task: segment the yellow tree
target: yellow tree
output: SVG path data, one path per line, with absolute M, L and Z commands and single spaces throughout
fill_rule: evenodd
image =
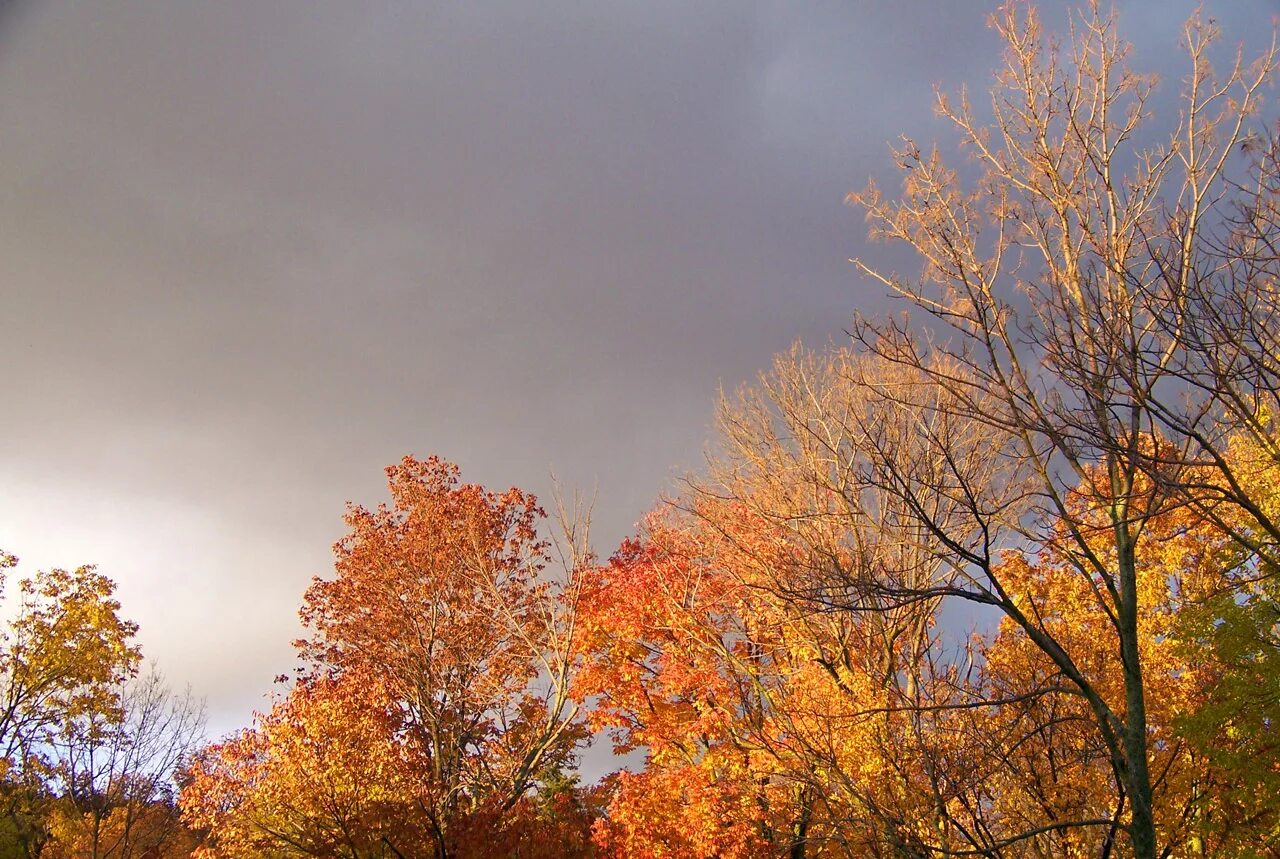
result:
M 192 763 L 183 792 L 184 817 L 191 826 L 209 833 L 208 855 L 222 857 L 344 857 L 348 859 L 377 859 L 428 855 L 430 848 L 429 820 L 418 802 L 425 798 L 415 772 L 423 763 L 420 750 L 409 739 L 398 737 L 400 718 L 393 703 L 382 693 L 376 680 L 350 677 L 340 681 L 318 680 L 297 686 L 250 729 L 203 751 Z
M 115 583 L 90 566 L 72 570 L 52 569 L 18 581 L 18 604 L 0 640 L 0 787 L 4 802 L 5 830 L 0 837 L 13 842 L 5 848 L 20 854 L 37 855 L 48 837 L 45 817 L 51 777 L 55 774 L 55 762 L 49 753 L 69 723 L 88 717 L 120 721 L 119 685 L 135 672 L 141 654 L 132 640 L 137 627 L 119 616 L 120 605 L 114 597 Z M 16 565 L 16 558 L 0 555 L 0 571 Z

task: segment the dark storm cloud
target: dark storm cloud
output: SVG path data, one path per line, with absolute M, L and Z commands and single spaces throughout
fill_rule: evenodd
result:
M 97 560 L 116 578 L 152 656 L 211 700 L 219 728 L 241 721 L 270 676 L 288 665 L 294 610 L 308 576 L 325 571 L 344 501 L 381 498 L 380 467 L 409 451 L 459 460 L 468 479 L 545 490 L 551 465 L 568 486 L 600 486 L 597 519 L 604 549 L 628 529 L 679 466 L 697 465 L 716 388 L 749 378 L 798 336 L 816 345 L 839 335 L 855 308 L 883 307 L 881 292 L 857 280 L 845 259 L 862 248 L 862 224 L 840 199 L 889 164 L 884 146 L 905 131 L 924 141 L 943 133 L 929 109 L 934 84 L 985 87 L 997 50 L 980 3 L 669 3 L 43 3 L 0 12 L 0 269 L 4 290 L 0 535 L 6 548 L 43 564 Z M 1174 68 L 1177 24 L 1190 4 L 1122 3 L 1142 59 Z M 1229 35 L 1256 34 L 1275 4 L 1237 2 L 1218 12 Z

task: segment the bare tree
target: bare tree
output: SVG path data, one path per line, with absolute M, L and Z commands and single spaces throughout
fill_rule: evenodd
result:
M 966 97 L 937 103 L 985 172 L 969 189 L 936 152 L 927 155 L 908 140 L 896 154 L 904 175 L 902 198 L 888 201 L 874 186 L 850 198 L 866 210 L 875 235 L 907 245 L 924 262 L 921 276 L 911 280 L 854 260 L 861 271 L 901 296 L 926 319 L 856 320 L 854 337 L 866 350 L 921 377 L 922 382 L 895 386 L 869 379 L 873 394 L 930 427 L 955 419 L 980 425 L 999 436 L 989 447 L 990 471 L 977 482 L 956 465 L 951 438 L 926 431 L 927 459 L 942 465 L 932 478 L 912 466 L 920 456 L 893 438 L 865 435 L 875 445 L 858 479 L 901 503 L 924 531 L 946 573 L 922 590 L 884 579 L 875 588 L 892 600 L 950 595 L 996 608 L 1050 659 L 1068 685 L 1086 701 L 1112 769 L 1120 806 L 1112 819 L 1058 822 L 1126 831 L 1134 856 L 1151 859 L 1162 853 L 1153 810 L 1144 668 L 1139 648 L 1139 570 L 1153 519 L 1186 503 L 1227 523 L 1223 500 L 1252 514 L 1249 526 L 1232 529 L 1256 550 L 1279 534 L 1226 457 L 1226 437 L 1241 424 L 1276 450 L 1267 407 L 1274 396 L 1274 159 L 1259 158 L 1251 191 L 1235 180 L 1240 150 L 1263 146 L 1251 126 L 1275 66 L 1275 47 L 1250 66 L 1238 58 L 1226 75 L 1216 77 L 1207 59 L 1217 34 L 1213 24 L 1193 18 L 1184 33 L 1191 59 L 1178 126 L 1162 143 L 1144 147 L 1154 80 L 1130 72 L 1114 20 L 1095 4 L 1075 18 L 1065 47 L 1047 38 L 1034 11 L 1010 4 L 992 20 L 1007 46 L 992 98 L 990 122 L 981 121 Z M 1109 696 L 1040 618 L 1049 610 L 1029 594 L 1011 591 L 999 565 L 1002 552 L 1014 548 L 1063 558 L 1082 578 L 1106 619 L 1123 674 L 1123 694 Z M 943 517 L 934 508 L 939 494 L 956 502 Z M 1110 840 L 1099 836 L 1100 853 L 1111 852 Z M 1221 237 L 1233 214 L 1237 229 Z
M 176 694 L 168 687 L 163 676 L 155 668 L 120 685 L 120 718 L 107 719 L 92 715 L 69 723 L 55 742 L 55 783 L 62 802 L 58 838 L 74 855 L 102 859 L 136 859 L 179 838 L 182 831 L 176 800 L 175 776 L 204 740 L 204 704 L 187 692 Z

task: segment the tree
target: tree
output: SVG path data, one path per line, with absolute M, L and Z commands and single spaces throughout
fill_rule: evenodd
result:
M 1205 855 L 1235 850 L 1244 855 L 1265 845 L 1273 851 L 1280 845 L 1280 746 L 1274 740 L 1274 727 L 1280 718 L 1280 581 L 1270 558 L 1259 561 L 1255 571 L 1258 575 L 1231 588 L 1209 589 L 1176 619 L 1175 635 L 1185 659 L 1199 666 L 1196 679 L 1203 690 L 1202 701 L 1179 716 L 1180 735 L 1190 744 L 1211 788 L 1202 790 L 1198 798 L 1196 839 Z M 1252 428 L 1240 432 L 1229 445 L 1226 459 L 1268 516 L 1274 517 L 1280 497 L 1280 465 L 1261 444 L 1257 432 Z
M 619 751 L 646 750 L 646 771 L 623 778 L 601 829 L 601 841 L 624 855 L 843 855 L 894 855 L 920 840 L 918 827 L 932 827 L 937 772 L 959 756 L 937 733 L 933 715 L 956 697 L 932 666 L 934 598 L 894 605 L 848 602 L 872 571 L 907 583 L 928 580 L 928 557 L 892 527 L 895 510 L 853 506 L 838 488 L 844 479 L 838 416 L 868 406 L 855 386 L 839 383 L 838 372 L 855 359 L 846 351 L 822 362 L 798 351 L 779 359 L 772 374 L 720 409 L 721 446 L 706 478 L 648 518 L 640 539 L 625 545 L 606 566 L 596 570 L 584 597 L 582 621 L 590 658 L 580 677 L 580 694 L 593 696 L 593 725 L 613 730 Z M 828 432 L 818 444 L 803 428 L 820 425 Z M 908 439 L 912 424 L 880 427 Z
M 1046 855 L 1114 855 L 1124 850 L 1120 835 L 1128 820 L 1123 789 L 1110 767 L 1110 752 L 1096 728 L 1088 702 L 1067 683 L 1054 663 L 1016 624 L 1004 618 L 997 633 L 982 643 L 982 669 L 974 695 L 1013 703 L 989 710 L 987 721 L 960 726 L 971 734 L 988 771 L 986 804 L 973 797 L 968 806 L 979 810 L 982 828 L 994 833 L 1036 833 L 1030 841 Z M 1221 794 L 1224 784 L 1180 734 L 1180 720 L 1204 706 L 1210 697 L 1206 680 L 1218 667 L 1212 656 L 1185 648 L 1179 628 L 1186 614 L 1199 609 L 1205 596 L 1230 589 L 1241 551 L 1228 535 L 1187 507 L 1179 507 L 1146 520 L 1147 549 L 1141 554 L 1135 583 L 1141 595 L 1137 625 L 1146 696 L 1148 752 L 1152 781 L 1151 813 L 1159 839 L 1168 847 L 1203 845 L 1204 798 Z M 1005 586 L 1065 651 L 1100 695 L 1111 700 L 1123 699 L 1124 664 L 1115 657 L 1110 618 L 1070 561 L 1049 550 L 1035 556 L 1008 554 L 998 571 Z M 1098 516 L 1094 549 L 1102 557 L 1113 551 L 1104 522 Z M 1110 821 L 1103 827 L 1066 826 L 1064 822 Z
M 436 458 L 420 461 L 410 457 L 387 469 L 393 504 L 371 509 L 351 505 L 346 518 L 352 532 L 336 546 L 336 576 L 312 582 L 300 613 L 311 635 L 296 643 L 304 663 L 293 691 L 252 729 L 203 755 L 182 800 L 193 823 L 211 828 L 215 846 L 236 856 L 271 849 L 283 855 L 415 856 L 464 857 L 498 843 L 537 818 L 529 798 L 543 775 L 569 767 L 586 732 L 568 688 L 580 658 L 576 622 L 584 533 L 571 527 L 562 548 L 563 569 L 552 575 L 552 547 L 537 534 L 544 514 L 534 497 L 515 488 L 498 494 L 460 482 L 457 467 Z
M 992 123 L 983 124 L 966 98 L 938 102 L 986 172 L 969 190 L 936 153 L 925 154 L 908 141 L 896 155 L 905 177 L 900 200 L 886 200 L 874 186 L 850 199 L 865 209 L 876 235 L 906 244 L 924 263 L 919 279 L 902 278 L 857 261 L 863 272 L 901 296 L 932 323 L 931 335 L 900 320 L 856 320 L 854 336 L 869 352 L 921 375 L 921 383 L 892 388 L 868 379 L 868 387 L 886 402 L 916 415 L 923 428 L 953 417 L 995 431 L 991 474 L 978 483 L 958 473 L 921 477 L 916 458 L 902 456 L 892 443 L 875 442 L 859 479 L 910 507 L 947 571 L 925 591 L 995 608 L 1052 663 L 1066 683 L 1087 703 L 1093 728 L 1107 754 L 1130 848 L 1139 859 L 1152 859 L 1162 851 L 1155 815 L 1147 671 L 1139 622 L 1146 608 L 1138 571 L 1153 550 L 1151 521 L 1185 504 L 1229 528 L 1228 506 L 1250 514 L 1250 526 L 1232 533 L 1254 552 L 1265 551 L 1277 533 L 1243 482 L 1224 464 L 1225 439 L 1239 422 L 1258 424 L 1253 404 L 1270 390 L 1269 316 L 1276 304 L 1268 216 L 1274 209 L 1274 181 L 1265 164 L 1254 194 L 1240 194 L 1238 152 L 1269 136 L 1251 128 L 1262 89 L 1274 73 L 1275 49 L 1247 68 L 1240 60 L 1219 80 L 1208 65 L 1215 28 L 1194 18 L 1185 32 L 1193 67 L 1185 83 L 1181 122 L 1162 144 L 1142 149 L 1153 80 L 1129 72 L 1113 20 L 1094 5 L 1076 21 L 1065 52 L 1046 38 L 1034 10 L 1009 5 L 993 19 L 1008 48 L 992 96 Z M 1108 689 L 1082 667 L 1082 655 L 1041 619 L 1046 608 L 1009 576 L 1001 558 L 1011 549 L 1061 558 L 1080 580 L 1106 625 L 1102 632 L 1121 666 L 1122 684 Z M 1243 226 L 1228 243 L 1215 242 L 1214 228 L 1228 220 L 1238 202 Z M 931 511 L 938 496 L 956 499 L 963 519 L 941 519 Z M 883 598 L 918 599 L 922 591 L 873 581 Z M 1230 351 L 1216 339 L 1245 309 L 1249 325 L 1233 330 Z M 939 463 L 952 456 L 952 439 L 930 434 Z M 1208 310 L 1219 322 L 1199 330 L 1197 313 Z M 1261 311 L 1250 308 L 1250 294 L 1265 299 Z M 1102 819 L 1079 824 L 1107 829 Z M 943 390 L 947 409 L 934 406 Z
M 47 857 L 89 857 L 93 859 L 136 859 L 149 856 L 185 855 L 193 846 L 180 821 L 174 779 L 203 739 L 204 719 L 203 703 L 186 694 L 177 696 L 168 688 L 162 675 L 153 667 L 147 673 L 122 681 L 118 688 L 119 713 L 86 712 L 67 719 L 51 744 L 51 790 L 55 797 L 51 811 L 53 839 L 43 855 Z
M 746 650 L 755 644 L 744 624 L 740 589 L 715 569 L 698 565 L 694 559 L 696 536 L 652 517 L 645 541 L 626 543 L 608 564 L 594 571 L 583 605 L 584 639 L 590 658 L 578 680 L 576 694 L 592 701 L 592 725 L 613 730 L 615 752 L 645 751 L 645 772 L 619 775 L 606 819 L 598 825 L 597 840 L 610 856 L 699 856 L 746 857 L 765 846 L 760 831 L 767 799 L 756 790 L 757 769 L 747 745 L 739 741 L 756 696 L 751 683 L 757 678 L 741 661 Z
M 11 849 L 36 856 L 49 838 L 46 824 L 54 762 L 51 752 L 68 723 L 87 718 L 120 721 L 119 685 L 134 673 L 141 654 L 132 640 L 137 626 L 121 618 L 112 580 L 88 566 L 69 571 L 54 568 L 18 582 L 19 604 L 0 641 L 0 795 L 4 804 L 5 830 L 0 837 L 12 841 Z M 0 571 L 15 566 L 16 558 L 0 555 Z
M 258 716 L 255 726 L 201 752 L 191 766 L 182 795 L 183 816 L 193 828 L 209 831 L 212 857 L 346 857 L 350 859 L 380 859 L 428 855 L 431 845 L 428 819 L 419 803 L 424 798 L 417 775 L 423 753 L 409 737 L 399 736 L 400 715 L 375 678 L 361 679 L 349 675 L 338 680 L 318 678 L 299 684 L 267 714 Z

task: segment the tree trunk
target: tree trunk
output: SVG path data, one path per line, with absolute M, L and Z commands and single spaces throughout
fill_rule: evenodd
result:
M 1153 795 L 1148 764 L 1147 729 L 1143 675 L 1138 644 L 1136 563 L 1133 544 L 1126 526 L 1116 528 L 1121 603 L 1118 614 L 1120 646 L 1126 697 L 1124 748 L 1126 763 L 1124 774 L 1125 787 L 1130 802 L 1132 818 L 1129 830 L 1135 859 L 1156 859 L 1157 852 L 1155 827 L 1152 806 Z

